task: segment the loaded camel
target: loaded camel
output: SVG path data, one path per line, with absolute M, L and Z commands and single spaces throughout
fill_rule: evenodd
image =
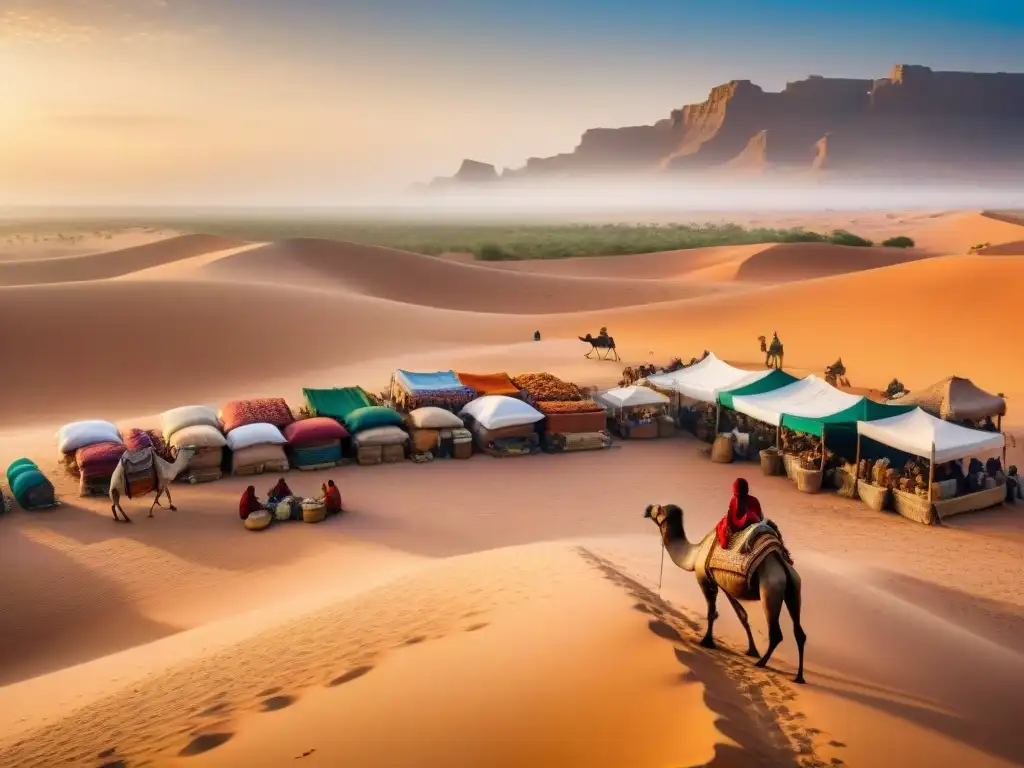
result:
M 166 494 L 171 512 L 176 510 L 169 489 L 170 484 L 187 466 L 196 453 L 196 448 L 192 446 L 183 446 L 176 452 L 173 463 L 159 457 L 151 447 L 135 452 L 125 452 L 112 474 L 109 494 L 112 504 L 111 509 L 116 522 L 122 522 L 117 513 L 123 517 L 123 522 L 132 522 L 121 506 L 120 501 L 122 495 L 132 498 L 139 497 L 155 491 L 156 496 L 150 508 L 148 517 L 153 517 L 154 506 L 160 506 L 160 496 Z
M 601 328 L 598 336 L 595 337 L 588 333 L 585 337 L 578 337 L 580 341 L 591 344 L 591 350 L 583 356 L 589 359 L 594 351 L 598 351 L 598 360 L 608 360 L 610 355 L 614 355 L 614 360 L 619 361 L 620 359 L 617 353 L 614 338 L 609 336 L 606 328 Z M 601 357 L 601 349 L 607 350 L 605 356 Z
M 825 381 L 832 386 L 837 386 L 850 387 L 849 381 L 846 377 L 846 368 L 840 357 L 836 362 L 825 368 Z
M 774 333 L 770 346 L 766 341 L 766 337 L 762 336 L 758 337 L 761 352 L 766 355 L 765 360 L 765 364 L 767 368 L 772 368 L 781 369 L 783 362 L 783 345 L 776 332 Z
M 795 569 L 784 559 L 781 541 L 774 526 L 763 523 L 757 524 L 746 540 L 754 548 L 760 548 L 762 537 L 771 536 L 778 540 L 778 548 L 767 542 L 769 551 L 747 580 L 727 571 L 719 571 L 714 568 L 713 548 L 718 548 L 714 529 L 695 545 L 686 539 L 682 509 L 674 505 L 653 505 L 646 508 L 645 515 L 658 525 L 665 549 L 673 563 L 684 570 L 696 573 L 699 588 L 707 601 L 708 625 L 700 646 L 716 650 L 713 634 L 714 621 L 718 616 L 716 605 L 719 588 L 723 591 L 738 617 L 747 635 L 748 643 L 747 657 L 759 658 L 755 666 L 764 668 L 783 638 L 780 622 L 782 604 L 786 605 L 792 619 L 799 655 L 798 670 L 793 682 L 804 684 L 804 648 L 806 637 L 800 622 L 801 600 L 801 580 Z M 769 629 L 769 646 L 763 657 L 759 654 L 749 625 L 747 613 L 740 601 L 760 600 L 765 612 Z

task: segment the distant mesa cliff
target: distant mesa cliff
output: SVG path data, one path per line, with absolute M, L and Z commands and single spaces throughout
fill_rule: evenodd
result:
M 705 102 L 672 110 L 668 117 L 651 125 L 586 130 L 574 151 L 545 158 L 530 158 L 522 169 L 506 170 L 500 178 L 552 178 L 594 174 L 700 172 L 753 174 L 774 173 L 834 174 L 841 176 L 882 177 L 908 173 L 959 178 L 1009 177 L 1024 170 L 1024 74 L 937 72 L 923 66 L 897 65 L 886 78 L 875 80 L 814 77 L 790 83 L 779 93 L 766 92 L 746 79 L 715 87 Z M 455 177 L 434 183 L 494 181 L 498 176 L 493 166 L 466 160 Z

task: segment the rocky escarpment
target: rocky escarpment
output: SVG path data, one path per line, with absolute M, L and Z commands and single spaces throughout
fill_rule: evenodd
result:
M 537 178 L 619 172 L 658 173 L 751 170 L 787 172 L 825 172 L 849 176 L 882 176 L 912 173 L 976 178 L 1018 175 L 1024 170 L 1024 74 L 938 72 L 922 66 L 898 65 L 883 79 L 845 79 L 816 76 L 790 83 L 780 92 L 767 92 L 749 80 L 738 80 L 713 88 L 706 101 L 672 110 L 667 118 L 650 125 L 587 130 L 574 151 L 545 158 L 530 158 L 524 167 L 502 174 L 509 178 Z

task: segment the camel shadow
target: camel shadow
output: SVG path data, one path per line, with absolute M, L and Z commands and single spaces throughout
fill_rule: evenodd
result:
M 4 554 L 0 561 L 0 614 L 5 618 L 0 624 L 0 647 L 16 651 L 0 656 L 0 685 L 6 685 L 175 634 L 179 628 L 149 620 L 133 608 L 131 600 L 114 583 L 92 569 L 79 564 L 60 550 L 31 539 L 18 526 L 5 526 L 0 535 Z M 87 604 L 80 601 L 82 593 L 94 597 Z
M 665 602 L 650 589 L 622 572 L 612 563 L 581 547 L 577 552 L 607 579 L 621 588 L 637 601 L 633 608 L 651 616 L 647 624 L 651 632 L 671 644 L 675 658 L 687 668 L 686 678 L 703 684 L 705 705 L 717 716 L 715 724 L 719 734 L 735 744 L 716 744 L 713 758 L 703 765 L 713 768 L 736 768 L 754 765 L 776 766 L 808 765 L 826 765 L 816 754 L 814 741 L 816 734 L 807 728 L 804 714 L 790 710 L 786 703 L 796 698 L 790 686 L 769 673 L 754 669 L 745 657 L 732 653 L 706 651 L 697 645 L 701 635 L 699 622 Z M 843 760 L 833 759 L 831 766 L 843 766 Z

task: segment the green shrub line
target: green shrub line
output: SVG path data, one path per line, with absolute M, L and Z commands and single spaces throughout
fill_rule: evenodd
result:
M 448 253 L 471 253 L 481 261 L 496 261 L 611 256 L 722 246 L 768 243 L 830 243 L 849 246 L 872 247 L 871 241 L 842 229 L 826 234 L 800 228 L 749 228 L 734 224 L 519 224 L 476 223 L 362 222 L 354 220 L 318 218 L 260 218 L 224 219 L 211 216 L 182 220 L 171 219 L 89 222 L 50 222 L 50 231 L 84 229 L 95 231 L 147 226 L 167 230 L 211 234 L 253 241 L 269 241 L 297 238 L 313 238 L 355 242 L 399 249 L 429 255 Z M 901 236 L 887 239 L 882 245 L 890 247 L 914 247 L 911 238 Z M 22 223 L 25 231 L 42 224 Z M 0 229 L 14 230 L 18 225 L 12 222 Z

